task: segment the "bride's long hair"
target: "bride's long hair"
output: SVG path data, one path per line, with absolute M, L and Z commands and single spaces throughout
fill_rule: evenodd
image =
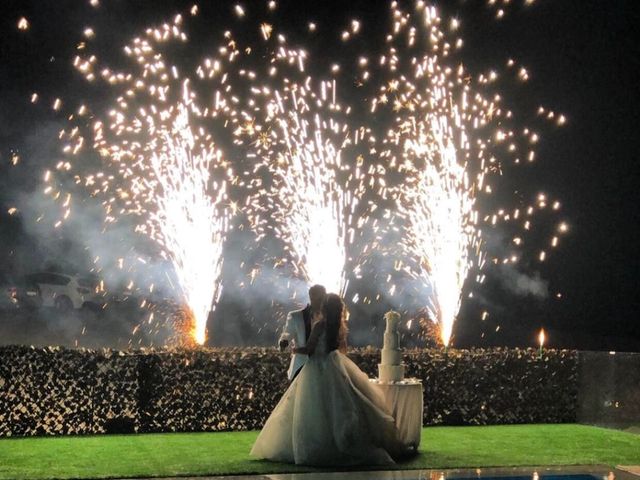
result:
M 331 293 L 326 296 L 324 307 L 324 313 L 326 320 L 326 333 L 327 351 L 329 352 L 338 349 L 341 353 L 346 353 L 348 328 L 347 327 L 348 312 L 341 298 L 336 294 Z

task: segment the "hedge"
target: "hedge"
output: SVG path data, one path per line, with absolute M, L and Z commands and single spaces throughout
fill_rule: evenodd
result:
M 288 385 L 285 374 L 290 356 L 274 349 L 256 348 L 232 348 L 177 350 L 148 350 L 128 351 L 69 349 L 57 347 L 0 346 L 0 436 L 239 430 L 260 429 Z M 546 349 L 541 358 L 534 349 L 494 349 L 454 350 L 421 349 L 404 351 L 407 376 L 421 379 L 424 387 L 424 425 L 470 425 L 573 422 L 577 419 L 578 355 L 576 351 Z M 347 354 L 370 376 L 377 376 L 378 349 L 356 349 Z

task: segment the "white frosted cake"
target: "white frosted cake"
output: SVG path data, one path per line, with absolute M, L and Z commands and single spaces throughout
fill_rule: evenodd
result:
M 379 372 L 379 380 L 382 382 L 398 382 L 404 380 L 404 365 L 402 362 L 402 352 L 399 345 L 399 339 L 398 326 L 400 319 L 400 314 L 394 311 L 390 311 L 385 314 L 386 326 L 384 337 L 383 348 L 381 352 L 381 362 L 378 366 Z

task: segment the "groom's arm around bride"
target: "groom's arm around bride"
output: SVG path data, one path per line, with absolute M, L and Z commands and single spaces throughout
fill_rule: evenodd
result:
M 309 303 L 304 309 L 293 311 L 289 313 L 282 333 L 277 344 L 282 352 L 289 346 L 293 340 L 293 347 L 298 348 L 305 347 L 311 331 L 311 317 L 313 312 L 319 312 L 322 310 L 324 301 L 326 294 L 326 289 L 320 285 L 313 285 L 309 290 Z M 290 365 L 287 375 L 291 382 L 306 362 L 308 356 L 304 354 L 293 351 Z

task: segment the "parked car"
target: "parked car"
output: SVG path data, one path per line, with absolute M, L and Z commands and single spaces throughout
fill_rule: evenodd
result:
M 32 310 L 42 307 L 42 298 L 39 285 L 31 280 L 26 278 L 25 278 L 20 282 L 18 282 L 14 288 L 14 296 L 17 301 L 18 307 L 22 309 L 28 309 Z
M 11 309 L 31 309 L 38 308 L 41 304 L 41 299 L 38 285 L 25 279 L 18 281 L 7 275 L 2 275 L 0 278 L 0 309 L 6 310 Z
M 61 311 L 68 311 L 74 309 L 80 309 L 84 307 L 95 308 L 101 308 L 103 303 L 99 295 L 99 283 L 92 277 L 49 272 L 42 272 L 29 275 L 26 277 L 25 284 L 37 286 L 42 307 L 53 307 Z
M 17 289 L 16 283 L 7 275 L 0 275 L 0 310 L 9 310 L 18 308 Z

